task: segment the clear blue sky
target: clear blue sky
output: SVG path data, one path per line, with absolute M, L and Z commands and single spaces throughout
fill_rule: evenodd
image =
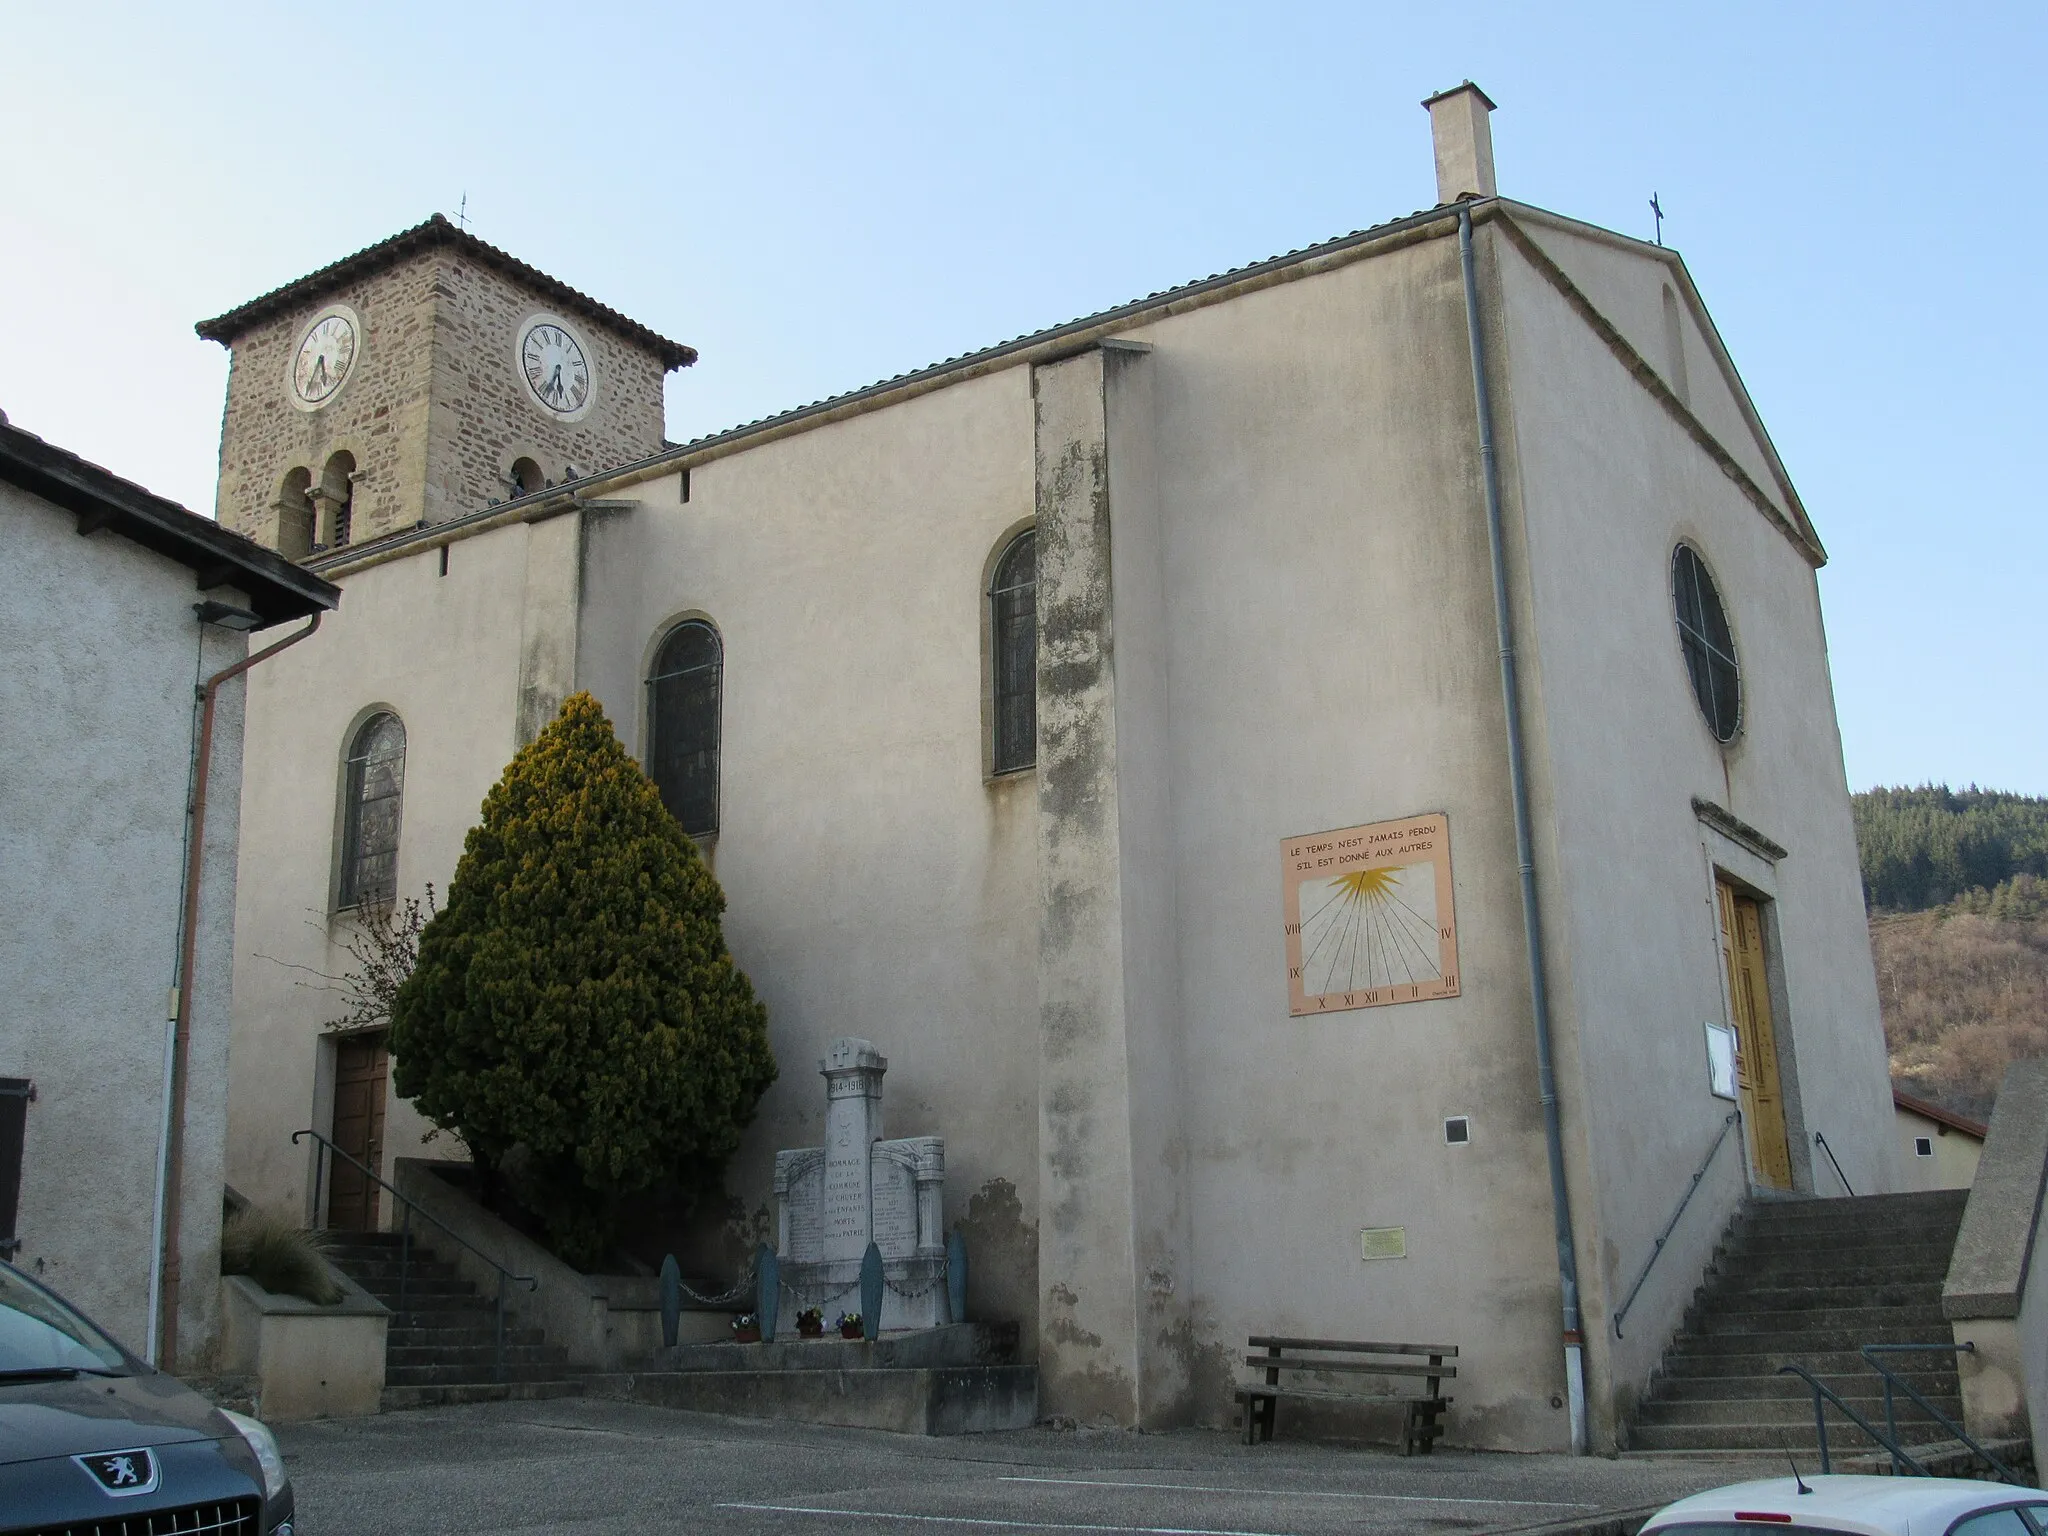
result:
M 2042 684 L 2044 530 L 2042 125 L 2048 6 L 2010 5 L 1137 6 L 1042 2 L 1025 6 L 13 5 L 0 44 L 0 404 L 16 422 L 201 510 L 210 510 L 226 358 L 190 325 L 468 197 L 472 230 L 703 353 L 669 384 L 669 435 L 691 437 L 1434 202 L 1423 94 L 1469 75 L 1493 95 L 1500 184 L 1507 195 L 1642 235 L 1653 190 L 1833 557 L 1821 578 L 1851 786 L 1931 779 L 2048 793 L 2048 691 Z

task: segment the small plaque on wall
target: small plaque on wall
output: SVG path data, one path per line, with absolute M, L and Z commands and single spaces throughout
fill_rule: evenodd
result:
M 1448 818 L 1440 812 L 1282 840 L 1283 899 L 1290 1013 L 1296 1016 L 1450 997 L 1459 993 Z
M 1405 1259 L 1407 1255 L 1405 1227 L 1393 1227 L 1360 1229 L 1361 1256 L 1364 1260 L 1387 1259 Z

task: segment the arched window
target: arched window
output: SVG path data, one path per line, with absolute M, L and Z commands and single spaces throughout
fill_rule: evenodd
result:
M 1725 744 L 1734 738 L 1740 722 L 1740 694 L 1739 675 L 1732 636 L 1718 592 L 1701 556 L 1688 544 L 1679 544 L 1672 560 L 1672 583 L 1675 611 L 1681 646 L 1698 704 L 1717 740 Z
M 700 838 L 718 831 L 722 646 L 716 630 L 703 620 L 688 620 L 674 627 L 659 648 L 647 683 L 651 754 L 649 770 L 666 806 L 689 835 Z
M 509 475 L 515 496 L 523 496 L 544 489 L 546 485 L 545 476 L 537 462 L 532 457 L 519 457 L 510 467 Z
M 998 774 L 1030 767 L 1035 763 L 1036 729 L 1036 592 L 1035 531 L 1026 530 L 1012 541 L 997 563 L 988 594 L 991 667 L 992 768 Z
M 315 547 L 340 548 L 350 543 L 352 534 L 353 489 L 356 465 L 353 455 L 346 451 L 339 451 L 331 456 L 323 470 L 319 485 L 311 492 L 317 512 Z
M 343 908 L 390 905 L 395 899 L 406 743 L 404 727 L 396 715 L 383 711 L 365 720 L 350 743 L 346 765 L 339 905 Z
M 313 503 L 310 496 L 311 474 L 307 468 L 297 466 L 284 477 L 276 507 L 278 551 L 289 558 L 302 561 L 311 553 L 314 541 L 315 516 Z

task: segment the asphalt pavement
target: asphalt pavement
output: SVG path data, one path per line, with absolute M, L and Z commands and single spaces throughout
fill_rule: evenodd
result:
M 1469 1454 L 1447 1451 L 1406 1459 L 1382 1450 L 1284 1442 L 1246 1448 L 1233 1435 L 1207 1430 L 1152 1434 L 1041 1429 L 935 1440 L 859 1430 L 736 1420 L 587 1398 L 437 1409 L 279 1427 L 306 1536 L 470 1536 L 474 1533 L 572 1532 L 585 1536 L 707 1531 L 802 1536 L 972 1536 L 976 1532 L 1082 1532 L 1156 1536 L 1376 1536 L 1381 1533 L 1507 1532 L 1575 1522 L 1608 1511 L 1661 1503 L 1713 1485 L 1775 1473 L 1759 1463 Z

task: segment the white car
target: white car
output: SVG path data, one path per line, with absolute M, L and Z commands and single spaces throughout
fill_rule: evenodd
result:
M 1979 1481 L 1910 1477 L 1816 1475 L 1802 1480 L 1790 1477 L 1733 1485 L 1692 1496 L 1663 1509 L 1642 1528 L 1643 1536 L 1661 1532 L 1698 1536 L 1755 1536 L 1773 1530 L 1831 1533 L 1835 1536 L 2048 1536 L 2048 1492 Z

